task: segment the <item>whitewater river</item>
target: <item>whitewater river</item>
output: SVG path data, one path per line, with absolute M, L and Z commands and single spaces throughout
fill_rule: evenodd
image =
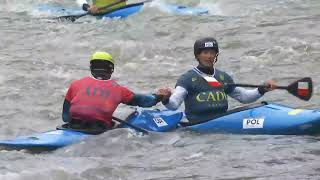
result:
M 310 101 L 304 102 L 284 91 L 279 90 L 266 94 L 260 101 L 272 101 L 295 107 L 320 109 L 319 91 L 320 71 L 320 0 L 248 0 L 244 1 L 234 0 L 175 0 L 169 2 L 199 7 L 207 7 L 211 14 L 201 16 L 177 15 L 164 11 L 161 5 L 164 1 L 155 1 L 145 6 L 141 12 L 123 20 L 116 19 L 99 21 L 91 17 L 82 17 L 74 23 L 53 21 L 49 19 L 58 15 L 38 12 L 34 7 L 40 4 L 58 5 L 68 7 L 78 7 L 77 2 L 70 0 L 0 0 L 0 97 L 1 101 L 0 116 L 0 140 L 52 129 L 61 124 L 61 111 L 65 93 L 71 81 L 89 75 L 89 57 L 94 51 L 101 50 L 110 52 L 117 63 L 113 78 L 136 92 L 149 93 L 161 87 L 174 87 L 176 80 L 180 75 L 196 65 L 193 54 L 193 43 L 198 37 L 213 36 L 220 42 L 221 51 L 217 67 L 230 73 L 236 82 L 259 84 L 268 79 L 274 79 L 280 84 L 286 85 L 298 78 L 309 76 L 314 80 L 314 96 Z M 320 179 L 320 138 L 316 136 L 272 136 L 199 134 L 188 132 L 172 132 L 156 138 L 148 136 L 135 136 L 127 130 L 115 130 L 96 137 L 90 138 L 79 144 L 74 145 L 49 153 L 33 154 L 23 151 L 0 151 L 0 180 L 101 180 L 105 179 L 118 180 L 133 179 L 140 180 L 199 179 L 203 180 L 218 179 L 224 180 L 247 179 Z M 121 105 L 116 112 L 117 117 L 124 118 L 134 109 Z M 230 98 L 230 108 L 241 105 Z M 156 108 L 164 108 L 160 103 Z

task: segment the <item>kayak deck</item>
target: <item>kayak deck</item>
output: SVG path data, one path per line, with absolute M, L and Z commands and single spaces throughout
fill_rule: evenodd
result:
M 238 113 L 231 114 L 203 123 L 186 127 L 186 128 L 200 132 L 219 133 L 249 134 L 258 134 L 281 135 L 313 135 L 320 134 L 320 112 L 316 110 L 297 109 L 293 109 L 285 106 L 274 104 L 269 104 L 267 105 L 238 112 Z
M 168 111 L 158 111 L 146 110 L 138 111 L 135 116 L 130 117 L 128 121 L 135 125 L 143 125 L 145 129 L 152 131 L 160 127 L 156 127 L 160 125 L 162 129 L 175 130 L 173 129 L 181 128 L 204 133 L 221 133 L 244 134 L 257 134 L 280 135 L 313 135 L 320 134 L 320 110 L 295 109 L 277 104 L 269 103 L 271 104 L 266 103 L 258 106 L 249 106 L 227 112 L 207 121 L 194 124 L 179 123 L 181 119 L 176 115 L 172 115 L 164 116 L 164 114 L 174 114 L 174 112 Z M 157 119 L 161 121 L 161 124 L 157 123 Z
M 15 138 L 17 139 L 10 140 L 6 140 L 0 141 L 0 145 L 1 149 L 14 149 L 18 150 L 20 149 L 24 149 L 37 150 L 35 149 L 51 150 L 59 148 L 68 145 L 76 143 L 80 141 L 89 135 L 81 132 L 66 130 L 51 130 L 53 131 L 49 131 L 42 133 L 37 133 L 32 135 L 26 136 L 22 136 Z

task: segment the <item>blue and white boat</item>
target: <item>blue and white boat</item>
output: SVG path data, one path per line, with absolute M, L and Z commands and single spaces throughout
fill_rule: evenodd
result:
M 231 110 L 212 119 L 207 121 L 194 124 L 190 124 L 179 122 L 184 118 L 184 114 L 180 111 L 158 110 L 149 110 L 141 109 L 132 113 L 127 119 L 127 122 L 149 131 L 164 132 L 173 131 L 177 129 L 183 129 L 206 133 L 250 134 L 273 135 L 315 135 L 320 134 L 320 110 L 295 109 L 278 104 L 270 103 L 263 103 L 259 105 L 243 107 Z M 63 130 L 54 130 L 27 136 L 18 137 L 12 140 L 6 140 L 0 141 L 0 147 L 7 149 L 41 149 L 50 150 L 55 149 L 79 142 L 85 138 L 94 135 L 83 132 L 65 129 Z M 122 128 L 127 128 L 127 126 L 122 126 Z
M 209 120 L 193 124 L 179 122 L 182 118 L 183 114 L 182 112 L 149 110 L 144 110 L 137 112 L 129 117 L 128 122 L 150 131 L 170 131 L 178 128 L 182 128 L 203 133 L 221 133 L 244 134 L 258 134 L 281 135 L 307 135 L 320 134 L 320 110 L 295 109 L 283 105 L 271 103 L 267 103 L 263 103 L 258 105 L 243 107 L 231 110 L 225 113 L 218 115 L 214 118 Z M 177 116 L 180 115 L 180 120 Z

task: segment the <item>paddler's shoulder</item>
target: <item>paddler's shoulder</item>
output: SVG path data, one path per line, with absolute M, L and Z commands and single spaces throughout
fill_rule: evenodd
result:
M 193 82 L 200 78 L 199 74 L 195 71 L 193 70 L 195 69 L 191 69 L 189 70 L 180 76 L 178 80 L 178 84 L 182 84 L 180 83 L 184 84 L 186 83 L 188 84 Z
M 189 70 L 181 75 L 179 79 L 184 78 L 182 79 L 191 78 L 194 76 L 197 76 L 197 73 L 192 69 Z
M 193 69 L 191 69 L 181 75 L 181 77 L 184 76 L 194 76 L 199 74 Z
M 232 80 L 232 77 L 225 71 L 223 71 L 219 69 L 215 68 L 215 72 L 214 76 L 217 80 L 221 82 L 228 81 Z
M 77 82 L 81 82 L 94 81 L 95 79 L 95 78 L 88 76 L 82 78 L 78 80 L 77 81 Z

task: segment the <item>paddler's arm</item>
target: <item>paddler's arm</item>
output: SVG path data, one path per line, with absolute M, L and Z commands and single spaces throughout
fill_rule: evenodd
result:
M 186 97 L 188 93 L 188 92 L 185 88 L 181 86 L 177 86 L 175 89 L 174 93 L 168 98 L 165 98 L 162 102 L 165 107 L 170 110 L 177 110 L 180 106 Z
M 270 80 L 266 82 L 263 85 L 267 86 L 265 87 L 261 87 L 251 90 L 246 89 L 241 87 L 235 87 L 233 91 L 231 93 L 227 93 L 229 96 L 237 100 L 242 103 L 246 104 L 247 103 L 251 103 L 257 100 L 265 94 L 266 92 L 271 91 L 276 88 L 276 84 L 274 81 Z
M 69 101 L 65 99 L 64 101 L 62 114 L 62 118 L 64 122 L 70 122 L 71 120 L 70 111 L 69 113 L 70 107 L 70 103 Z
M 230 93 L 228 93 L 229 96 L 235 99 L 241 103 L 247 104 L 245 103 L 251 103 L 257 100 L 264 95 L 259 92 L 258 88 L 250 90 L 241 87 L 237 87 Z
M 159 102 L 162 100 L 162 96 L 159 94 L 146 94 L 148 95 L 140 94 L 134 94 L 134 95 L 131 101 L 125 104 L 129 105 L 143 107 L 150 107 L 154 106 Z

